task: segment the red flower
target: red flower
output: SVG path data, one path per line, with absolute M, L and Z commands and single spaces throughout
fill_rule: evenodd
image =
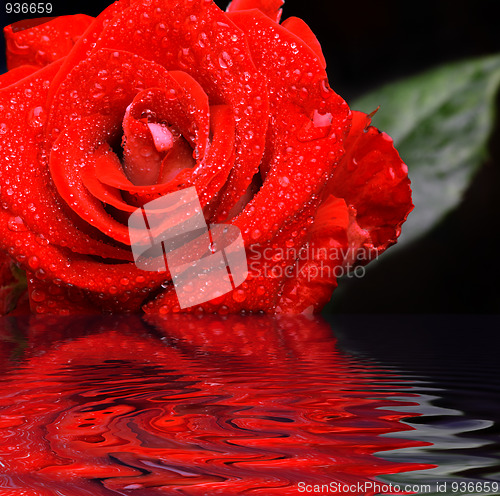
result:
M 208 223 L 234 223 L 242 232 L 249 260 L 248 280 L 231 293 L 203 305 L 203 311 L 234 312 L 242 310 L 273 312 L 298 312 L 321 309 L 336 285 L 336 269 L 356 260 L 364 263 L 396 241 L 400 228 L 412 206 L 406 169 L 387 136 L 370 127 L 367 115 L 352 113 L 345 102 L 329 88 L 321 46 L 306 24 L 296 17 L 279 24 L 282 0 L 234 0 L 225 14 L 210 0 L 118 0 L 95 19 L 83 15 L 27 21 L 6 27 L 9 72 L 0 77 L 0 114 L 1 182 L 0 247 L 27 272 L 31 307 L 34 312 L 144 311 L 155 314 L 180 310 L 168 273 L 147 273 L 134 266 L 126 224 L 129 214 L 150 200 L 179 189 L 195 185 Z M 168 144 L 159 142 L 154 130 L 160 127 L 169 137 Z

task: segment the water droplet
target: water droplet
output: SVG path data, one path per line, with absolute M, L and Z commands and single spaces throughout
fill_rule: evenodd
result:
M 306 142 L 317 140 L 327 137 L 330 133 L 332 126 L 333 115 L 330 113 L 321 114 L 318 110 L 314 110 L 310 118 L 302 127 L 297 134 L 297 138 L 299 141 Z
M 178 57 L 179 65 L 184 68 L 188 69 L 192 67 L 195 62 L 194 57 L 190 49 L 188 48 L 182 48 L 178 53 Z
M 233 65 L 233 61 L 231 57 L 228 53 L 224 51 L 220 54 L 219 59 L 219 64 L 221 68 L 226 69 L 232 66 Z
M 261 231 L 258 229 L 254 229 L 251 234 L 252 239 L 256 240 L 257 239 L 261 236 Z
M 44 111 L 42 107 L 38 106 L 31 109 L 28 115 L 28 122 L 31 127 L 36 128 L 42 127 L 45 121 Z
M 290 182 L 289 178 L 285 176 L 281 176 L 279 179 L 279 182 L 282 187 L 286 187 L 288 186 Z
M 155 30 L 157 35 L 161 37 L 162 37 L 167 33 L 168 29 L 166 24 L 162 22 L 161 22 L 157 24 L 156 23 Z
M 42 246 L 46 246 L 49 245 L 49 240 L 46 238 L 45 238 L 43 234 L 38 234 L 35 239 L 38 244 Z
M 14 232 L 17 232 L 26 231 L 27 229 L 21 217 L 15 216 L 17 217 L 11 217 L 8 222 L 8 229 Z
M 43 269 L 39 268 L 35 273 L 35 275 L 38 279 L 42 280 L 46 278 L 47 277 L 47 273 Z M 32 257 L 35 258 L 37 257 Z M 29 264 L 29 261 L 28 262 Z
M 30 268 L 35 270 L 39 267 L 40 263 L 39 259 L 35 256 L 31 256 L 28 260 L 28 264 Z
M 206 33 L 204 32 L 200 32 L 200 33 L 198 36 L 198 43 L 199 47 L 204 48 L 205 48 L 208 42 L 208 37 Z
M 140 153 L 143 157 L 147 157 L 151 156 L 152 152 L 151 148 L 147 147 L 143 147 L 140 149 Z

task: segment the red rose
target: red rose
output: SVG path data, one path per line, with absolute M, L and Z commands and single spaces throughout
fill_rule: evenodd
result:
M 36 312 L 140 311 L 166 313 L 180 310 L 168 272 L 155 273 L 138 270 L 133 261 L 127 227 L 127 216 L 145 203 L 179 189 L 195 185 L 208 223 L 232 223 L 241 229 L 248 255 L 249 276 L 236 290 L 201 306 L 202 311 L 225 313 L 238 311 L 295 312 L 320 309 L 336 286 L 336 268 L 367 261 L 395 242 L 412 204 L 406 169 L 387 136 L 370 127 L 367 115 L 351 112 L 345 102 L 329 88 L 321 46 L 305 23 L 296 17 L 279 24 L 282 0 L 233 0 L 225 14 L 210 0 L 118 0 L 96 18 L 74 16 L 27 21 L 6 27 L 9 72 L 0 77 L 0 114 L 1 188 L 0 247 L 27 272 L 31 309 Z

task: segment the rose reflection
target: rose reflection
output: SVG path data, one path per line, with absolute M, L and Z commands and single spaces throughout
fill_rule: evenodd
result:
M 428 466 L 387 461 L 372 455 L 376 452 L 418 445 L 415 441 L 385 437 L 380 434 L 412 429 L 400 420 L 410 414 L 390 410 L 395 406 L 411 404 L 411 394 L 405 403 L 392 385 L 384 384 L 373 365 L 357 361 L 338 351 L 329 326 L 322 321 L 298 317 L 275 318 L 264 316 L 197 317 L 184 315 L 143 321 L 138 317 L 94 317 L 3 319 L 0 329 L 1 384 L 0 403 L 0 458 L 3 466 L 0 487 L 21 494 L 53 495 L 168 494 L 208 495 L 213 494 L 298 494 L 298 481 L 324 485 L 336 480 L 351 483 L 373 479 L 377 475 L 421 469 Z

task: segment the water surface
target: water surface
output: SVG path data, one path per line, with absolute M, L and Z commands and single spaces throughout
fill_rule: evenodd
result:
M 340 316 L 327 321 L 302 317 L 275 318 L 255 316 L 176 316 L 144 321 L 137 317 L 31 317 L 3 318 L 0 322 L 0 495 L 115 495 L 295 495 L 338 486 L 340 494 L 380 494 L 366 483 L 421 486 L 424 493 L 444 494 L 500 494 L 484 485 L 452 490 L 452 483 L 499 483 L 499 424 L 500 386 L 495 318 Z

